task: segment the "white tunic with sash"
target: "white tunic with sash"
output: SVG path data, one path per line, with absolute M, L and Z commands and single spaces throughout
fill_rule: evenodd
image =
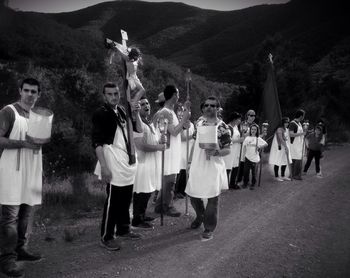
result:
M 4 149 L 0 159 L 0 204 L 7 205 L 17 205 L 26 204 L 31 206 L 41 204 L 42 200 L 42 155 L 41 148 L 37 154 L 32 149 L 23 148 L 19 149 Z M 25 136 L 28 130 L 28 119 L 20 115 L 12 104 L 7 107 L 9 107 L 14 111 L 15 119 L 12 130 L 9 136 L 9 139 L 16 140 L 25 140 Z
M 114 140 L 112 145 L 107 144 L 103 145 L 103 151 L 105 159 L 110 171 L 112 172 L 112 178 L 110 184 L 121 187 L 130 185 L 134 184 L 136 170 L 137 168 L 137 161 L 133 165 L 129 165 L 129 157 L 127 151 L 126 145 L 121 128 L 118 126 L 115 133 Z M 101 167 L 98 161 L 94 172 L 101 180 Z M 124 126 L 124 133 L 127 137 L 127 130 Z
M 290 148 L 291 158 L 297 160 L 302 160 L 304 140 L 304 135 L 295 137 L 293 143 L 291 143 Z M 295 133 L 301 133 L 304 131 L 300 122 L 292 121 L 293 122 L 298 126 L 297 132 Z

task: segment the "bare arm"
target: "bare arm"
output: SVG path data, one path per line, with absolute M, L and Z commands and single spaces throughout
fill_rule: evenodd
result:
M 146 143 L 143 138 L 139 137 L 140 138 L 135 138 L 135 143 L 137 148 L 145 152 L 154 152 L 161 151 L 165 150 L 166 147 L 165 144 L 161 144 L 153 145 Z
M 125 60 L 129 60 L 129 58 L 127 54 L 127 50 L 123 45 L 116 42 L 114 42 L 113 45 L 114 47 L 122 57 Z
M 98 146 L 95 150 L 96 154 L 97 157 L 101 167 L 101 174 L 102 180 L 108 183 L 110 182 L 112 178 L 112 174 L 108 166 L 103 152 L 103 148 L 102 146 Z

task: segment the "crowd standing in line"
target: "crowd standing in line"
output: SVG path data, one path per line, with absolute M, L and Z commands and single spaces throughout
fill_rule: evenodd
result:
M 190 101 L 179 104 L 179 91 L 175 85 L 167 85 L 156 101 L 160 108 L 151 119 L 151 105 L 146 97 L 142 97 L 140 101 L 131 102 L 134 139 L 128 138 L 127 127 L 127 115 L 120 103 L 120 92 L 116 83 L 106 83 L 102 90 L 104 104 L 92 114 L 92 142 L 98 161 L 94 173 L 106 183 L 106 197 L 101 224 L 100 243 L 105 248 L 113 251 L 121 249 L 120 239 L 140 239 L 142 235 L 130 229 L 153 229 L 153 218 L 145 214 L 152 193 L 158 192 L 155 196 L 155 214 L 163 212 L 166 216 L 178 217 L 182 214 L 173 206 L 175 191 L 179 199 L 188 194 L 196 215 L 189 228 L 198 229 L 203 223 L 204 229 L 201 235 L 201 241 L 212 240 L 218 221 L 219 197 L 222 190 L 228 189 L 255 188 L 257 165 L 261 159 L 261 150 L 269 145 L 259 134 L 260 128 L 255 122 L 256 112 L 249 108 L 244 121 L 238 112 L 232 112 L 228 118 L 228 124 L 224 123 L 220 114 L 220 104 L 216 96 L 207 97 L 201 104 L 202 115 L 193 124 L 190 120 Z M 41 260 L 42 255 L 30 253 L 27 249 L 27 228 L 33 205 L 41 204 L 42 170 L 42 160 L 40 146 L 27 141 L 24 135 L 28 128 L 28 112 L 35 104 L 40 95 L 40 85 L 37 80 L 29 78 L 24 80 L 19 88 L 20 100 L 3 108 L 0 112 L 0 146 L 2 150 L 0 161 L 0 203 L 2 207 L 1 223 L 0 260 L 1 272 L 14 277 L 21 277 L 24 272 L 16 263 L 21 260 L 36 261 Z M 301 180 L 303 155 L 307 153 L 307 160 L 302 172 L 306 174 L 314 158 L 317 177 L 322 178 L 320 159 L 322 158 L 327 132 L 323 121 L 318 121 L 313 132 L 309 132 L 302 124 L 305 114 L 304 110 L 298 109 L 291 123 L 288 117 L 283 117 L 280 125 L 275 131 L 270 151 L 269 162 L 273 167 L 276 182 Z M 215 127 L 217 144 L 215 148 L 204 149 L 198 142 L 198 128 Z M 137 158 L 136 163 L 130 164 L 127 145 L 131 139 L 135 141 Z M 162 135 L 159 122 L 165 119 L 167 123 L 167 133 Z M 161 152 L 164 152 L 164 178 L 161 174 Z M 133 203 L 133 216 L 130 222 L 130 208 Z M 287 166 L 290 171 L 290 177 L 286 176 Z M 39 150 L 39 154 L 34 155 L 32 150 Z

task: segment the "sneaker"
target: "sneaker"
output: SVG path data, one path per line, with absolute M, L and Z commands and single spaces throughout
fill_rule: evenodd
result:
M 143 221 L 148 222 L 154 221 L 156 219 L 154 217 L 144 216 L 143 219 Z
M 284 179 L 279 177 L 275 177 L 274 180 L 279 182 L 283 182 L 284 180 Z
M 212 239 L 213 239 L 213 233 L 207 230 L 205 230 L 201 235 L 201 241 L 208 241 Z
M 131 225 L 131 228 L 140 229 L 152 229 L 154 228 L 153 225 L 152 225 L 148 223 L 143 221 L 144 222 L 134 223 Z
M 116 251 L 121 249 L 121 247 L 118 241 L 115 239 L 105 241 L 101 239 L 100 245 L 106 249 L 110 251 Z
M 190 228 L 192 229 L 196 229 L 200 227 L 202 223 L 202 221 L 197 219 L 197 218 L 191 223 Z
M 8 276 L 9 277 L 24 277 L 24 273 L 23 269 L 19 267 L 17 263 L 13 260 L 9 260 L 7 261 L 2 263 L 0 267 L 0 272 Z
M 23 261 L 38 262 L 42 260 L 43 258 L 44 257 L 40 254 L 29 253 L 28 251 L 24 249 L 21 249 L 16 251 L 17 253 L 17 261 Z
M 181 215 L 181 213 L 174 208 L 169 208 L 168 211 L 165 212 L 165 215 L 172 217 L 180 217 Z
M 316 176 L 318 178 L 323 178 L 323 177 L 322 173 L 317 173 Z
M 130 240 L 136 240 L 141 239 L 141 235 L 137 233 L 131 232 L 131 231 L 125 234 L 119 235 L 118 235 L 120 238 Z
M 283 177 L 281 178 L 285 181 L 291 181 L 292 179 L 288 177 Z

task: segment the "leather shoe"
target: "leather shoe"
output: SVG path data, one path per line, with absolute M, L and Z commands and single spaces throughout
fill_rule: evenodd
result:
M 38 254 L 29 253 L 27 250 L 23 249 L 19 250 L 17 250 L 17 261 L 26 261 L 37 262 L 42 260 L 43 259 L 42 255 Z

